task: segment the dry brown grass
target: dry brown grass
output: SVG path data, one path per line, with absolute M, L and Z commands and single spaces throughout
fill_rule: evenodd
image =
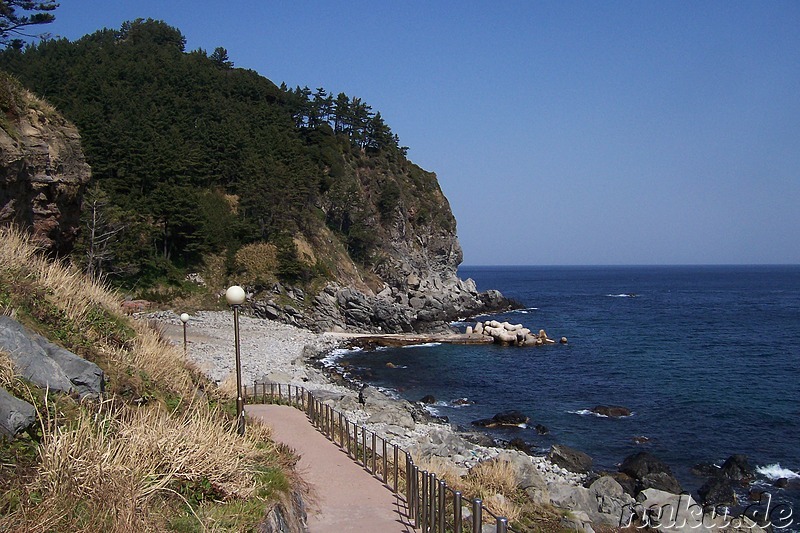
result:
M 296 459 L 270 441 L 267 427 L 249 423 L 245 437 L 236 434 L 231 419 L 210 405 L 221 396 L 212 390 L 200 392 L 197 386 L 210 387 L 186 361 L 182 349 L 169 343 L 151 326 L 122 315 L 120 295 L 80 274 L 76 269 L 41 257 L 31 239 L 13 228 L 0 228 L 0 296 L 5 314 L 14 314 L 46 335 L 53 334 L 59 342 L 100 364 L 113 388 L 104 402 L 79 405 L 67 397 L 30 394 L 28 400 L 37 404 L 41 420 L 41 443 L 31 440 L 17 441 L 25 451 L 15 456 L 25 464 L 5 464 L 15 452 L 3 448 L 3 472 L 16 472 L 12 477 L 0 478 L 0 531 L 162 531 L 177 519 L 191 522 L 190 530 L 219 530 L 236 531 L 252 528 L 261 517 L 266 506 L 264 498 L 281 499 L 288 486 L 303 486 L 289 469 Z M 19 383 L 9 356 L 0 352 L 0 385 Z M 124 400 L 141 400 L 141 408 Z
M 278 266 L 277 249 L 275 245 L 268 243 L 253 243 L 244 246 L 237 251 L 235 255 L 235 262 L 237 269 L 241 272 L 240 281 L 246 284 L 254 284 L 263 285 L 271 283 L 277 280 L 276 275 Z
M 151 531 L 159 519 L 151 513 L 160 507 L 165 499 L 178 498 L 182 488 L 202 485 L 217 499 L 253 498 L 258 487 L 255 477 L 264 465 L 283 466 L 273 445 L 264 446 L 269 436 L 269 429 L 259 424 L 250 424 L 244 437 L 238 436 L 232 426 L 222 424 L 216 411 L 200 403 L 181 413 L 167 413 L 156 407 L 136 409 L 110 409 L 106 402 L 93 411 L 85 410 L 73 424 L 46 431 L 39 450 L 40 460 L 37 476 L 28 490 L 42 500 L 37 506 L 24 505 L 0 520 L 0 531 L 4 526 L 29 531 L 79 529 L 90 530 Z
M 10 388 L 14 381 L 16 376 L 16 372 L 12 361 L 7 353 L 1 350 L 0 351 L 0 386 L 7 389 Z
M 524 504 L 518 500 L 519 489 L 516 485 L 516 477 L 513 465 L 507 461 L 497 460 L 491 460 L 482 462 L 473 467 L 466 475 L 462 476 L 458 468 L 450 459 L 435 456 L 430 458 L 415 460 L 415 464 L 422 470 L 436 473 L 438 478 L 444 480 L 451 489 L 461 491 L 467 498 L 481 498 L 485 507 L 498 516 L 504 516 L 511 522 L 517 521 L 522 515 L 524 511 Z
M 0 249 L 0 265 L 9 276 L 20 278 L 33 282 L 47 294 L 51 296 L 52 303 L 62 310 L 68 318 L 80 326 L 85 324 L 89 310 L 95 306 L 101 307 L 109 312 L 120 315 L 121 297 L 104 284 L 87 278 L 77 269 L 68 265 L 50 260 L 38 253 L 39 249 L 29 235 L 12 226 L 0 227 L 0 241 L 3 245 Z

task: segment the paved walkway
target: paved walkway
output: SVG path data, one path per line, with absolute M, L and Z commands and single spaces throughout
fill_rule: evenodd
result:
M 408 523 L 405 514 L 405 502 L 401 500 L 379 481 L 355 463 L 337 446 L 316 430 L 302 411 L 289 406 L 271 405 L 246 405 L 246 411 L 249 416 L 262 419 L 272 430 L 273 439 L 294 449 L 300 457 L 296 467 L 301 476 L 313 488 L 312 501 L 307 503 L 309 533 L 361 533 L 365 532 L 386 533 L 400 532 L 411 533 L 415 531 Z

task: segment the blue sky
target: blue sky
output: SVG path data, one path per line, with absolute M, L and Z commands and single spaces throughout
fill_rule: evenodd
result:
M 187 36 L 187 49 L 225 47 L 235 66 L 252 69 L 276 82 L 356 95 L 379 111 L 409 149 L 409 159 L 436 174 L 456 216 L 466 264 L 647 264 L 800 263 L 800 2 L 499 1 L 303 2 L 174 0 L 63 0 L 48 31 L 71 39 L 139 17 L 164 20 Z

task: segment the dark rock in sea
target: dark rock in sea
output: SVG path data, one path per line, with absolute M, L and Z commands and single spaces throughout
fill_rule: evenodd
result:
M 628 475 L 636 481 L 636 491 L 637 493 L 648 488 L 654 488 L 676 494 L 682 493 L 682 487 L 672 474 L 671 469 L 663 462 L 648 452 L 640 452 L 627 457 L 622 463 L 619 468 L 620 471 Z
M 653 488 L 675 494 L 679 494 L 684 491 L 678 480 L 670 474 L 665 472 L 649 473 L 637 481 L 637 488 L 639 492 L 649 488 Z
M 627 474 L 633 478 L 638 480 L 651 473 L 662 473 L 672 474 L 671 469 L 663 462 L 648 452 L 639 452 L 625 458 L 619 468 L 619 471 Z
M 522 438 L 513 438 L 508 443 L 508 447 L 514 449 L 519 450 L 529 455 L 532 455 L 532 450 L 529 444 L 525 442 Z
M 698 477 L 717 477 L 722 475 L 720 468 L 715 465 L 707 463 L 701 463 L 693 466 L 690 470 L 692 474 Z
M 541 424 L 536 424 L 535 429 L 538 435 L 544 435 L 549 434 L 549 429 L 545 426 Z
M 748 462 L 747 456 L 742 454 L 736 454 L 729 457 L 721 467 L 721 474 L 727 478 L 733 480 L 746 482 L 752 479 L 755 474 L 755 470 Z
M 762 498 L 766 491 L 759 489 L 754 489 L 756 488 L 752 489 L 748 492 L 748 499 L 751 501 L 757 502 L 761 501 Z
M 433 395 L 426 395 L 419 400 L 420 403 L 429 404 L 433 404 L 437 401 Z
M 633 442 L 637 444 L 645 444 L 649 442 L 650 440 L 648 437 L 644 436 L 636 436 L 632 438 Z
M 475 403 L 467 398 L 459 398 L 455 399 L 451 402 L 453 406 L 460 405 L 471 405 Z
M 619 406 L 607 406 L 599 405 L 591 409 L 591 413 L 592 412 L 596 414 L 613 418 L 617 418 L 631 416 L 632 412 L 631 410 L 625 407 Z
M 789 483 L 789 482 L 788 478 L 779 478 L 779 479 L 775 481 L 773 485 L 777 488 L 784 488 L 788 487 Z
M 555 444 L 551 448 L 548 457 L 551 462 L 570 471 L 578 473 L 585 473 L 590 471 L 592 466 L 593 461 L 590 456 L 580 451 L 568 447 L 564 445 Z
M 530 418 L 518 411 L 512 410 L 499 413 L 488 419 L 481 419 L 472 422 L 472 425 L 489 428 L 502 427 L 515 427 L 529 422 Z
M 722 505 L 728 506 L 737 505 L 736 497 L 730 480 L 718 477 L 708 479 L 704 485 L 698 489 L 698 494 L 705 505 L 717 506 Z

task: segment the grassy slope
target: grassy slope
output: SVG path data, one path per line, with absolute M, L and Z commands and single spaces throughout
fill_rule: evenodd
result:
M 286 499 L 292 485 L 300 484 L 290 467 L 296 458 L 270 441 L 267 428 L 250 424 L 246 437 L 237 436 L 231 420 L 232 402 L 207 383 L 184 359 L 181 350 L 163 341 L 156 330 L 121 315 L 120 297 L 70 268 L 40 257 L 29 240 L 13 229 L 0 228 L 0 312 L 13 317 L 40 334 L 101 366 L 107 375 L 107 391 L 103 401 L 81 402 L 64 395 L 46 394 L 15 374 L 7 354 L 0 353 L 0 386 L 36 405 L 41 418 L 37 430 L 0 445 L 0 531 L 247 531 L 258 525 L 270 503 Z

